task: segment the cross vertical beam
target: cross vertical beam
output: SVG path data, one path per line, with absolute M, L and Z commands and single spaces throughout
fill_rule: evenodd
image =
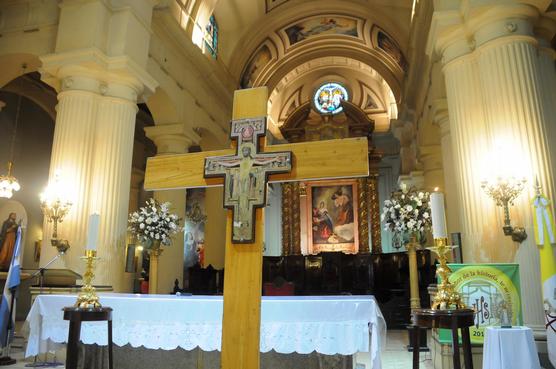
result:
M 224 297 L 221 359 L 221 369 L 260 369 L 260 323 L 263 245 L 264 235 L 264 208 L 256 208 L 255 213 L 255 238 L 253 244 L 232 244 L 233 220 L 232 210 L 227 210 L 227 217 L 225 255 Z M 267 110 L 268 93 L 267 87 L 253 89 L 239 90 L 234 93 L 233 115 L 232 120 L 266 116 Z

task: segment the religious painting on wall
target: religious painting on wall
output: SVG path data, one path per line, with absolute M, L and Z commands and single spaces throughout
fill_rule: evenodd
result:
M 184 268 L 186 271 L 191 267 L 198 265 L 203 266 L 204 252 L 205 226 L 206 219 L 205 202 L 205 189 L 199 188 L 197 189 L 188 189 L 186 193 L 186 213 L 184 227 Z
M 347 253 L 358 253 L 358 215 L 357 202 L 353 200 L 357 198 L 357 182 L 353 180 L 342 180 L 340 181 L 320 181 L 307 183 L 308 240 L 309 253 L 316 253 L 330 251 L 339 251 Z
M 407 70 L 407 62 L 398 44 L 388 35 L 380 29 L 377 33 L 377 43 L 378 47 L 391 57 L 398 64 L 402 70 Z
M 251 88 L 264 67 L 270 62 L 272 58 L 272 54 L 267 44 L 263 44 L 254 54 L 251 58 L 246 67 L 242 75 L 241 82 L 240 84 L 242 88 Z
M 289 41 L 290 46 L 302 41 L 321 35 L 342 35 L 354 37 L 359 37 L 359 34 L 357 24 L 357 20 L 353 18 L 342 17 L 338 16 L 320 16 L 302 20 L 284 29 Z

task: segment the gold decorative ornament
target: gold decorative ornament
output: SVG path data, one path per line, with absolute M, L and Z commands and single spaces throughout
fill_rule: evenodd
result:
M 76 301 L 75 306 L 76 308 L 85 309 L 97 309 L 102 307 L 99 301 L 99 297 L 97 296 L 95 287 L 92 286 L 92 281 L 95 275 L 94 270 L 96 261 L 99 259 L 96 255 L 96 250 L 86 250 L 86 255 L 80 259 L 85 260 L 86 266 L 87 267 L 83 276 L 83 285 Z
M 418 280 L 417 250 L 420 246 L 415 235 L 410 235 L 410 241 L 406 244 L 407 249 L 409 269 L 410 281 L 410 307 L 412 310 L 421 308 Z
M 292 225 L 292 233 L 291 246 L 293 255 L 301 255 L 301 230 L 300 207 L 300 189 L 299 182 L 294 182 L 292 185 L 292 205 L 291 209 Z
M 426 248 L 436 253 L 438 256 L 439 263 L 436 270 L 436 276 L 440 279 L 440 283 L 437 286 L 437 292 L 432 303 L 431 308 L 437 310 L 445 310 L 453 308 L 458 309 L 464 309 L 468 307 L 462 302 L 461 296 L 454 288 L 453 284 L 449 281 L 449 277 L 452 272 L 450 268 L 448 267 L 446 254 L 458 246 L 448 245 L 448 241 L 447 238 L 438 238 L 434 240 L 435 246 Z
M 358 207 L 359 215 L 358 213 L 359 221 L 358 228 L 359 236 L 359 253 L 369 253 L 369 236 L 368 207 L 367 184 L 367 180 L 364 178 L 360 178 L 357 183 L 358 183 Z
M 368 186 L 368 201 L 370 212 L 371 235 L 372 249 L 372 253 L 382 253 L 381 230 L 380 207 L 379 201 L 378 186 L 378 174 L 375 173 L 369 176 L 367 180 Z
M 504 222 L 503 231 L 506 236 L 510 236 L 514 242 L 522 243 L 527 238 L 527 233 L 523 227 L 513 227 L 511 223 L 509 207 L 513 205 L 516 198 L 518 197 L 525 187 L 526 179 L 517 179 L 513 177 L 509 178 L 499 178 L 495 182 L 491 183 L 487 181 L 482 181 L 481 186 L 488 196 L 494 200 L 497 206 L 504 208 Z
M 292 226 L 291 228 L 292 202 L 292 183 L 283 183 L 282 186 L 282 245 L 283 255 L 287 256 L 291 254 L 291 234 Z
M 148 248 L 149 258 L 149 294 L 158 294 L 158 267 L 159 257 L 163 251 L 160 241 L 153 241 L 152 246 Z

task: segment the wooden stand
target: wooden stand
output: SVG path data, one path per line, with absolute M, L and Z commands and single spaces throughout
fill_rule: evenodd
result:
M 109 369 L 113 369 L 113 354 L 112 331 L 112 309 L 108 307 L 93 309 L 81 309 L 73 307 L 67 307 L 63 309 L 64 313 L 64 320 L 70 320 L 68 338 L 66 362 L 66 369 L 77 369 L 78 361 L 78 344 L 80 339 L 81 323 L 83 322 L 96 321 L 108 321 L 108 343 Z
M 461 329 L 463 352 L 465 369 L 473 369 L 471 346 L 469 332 L 468 328 L 474 324 L 474 311 L 470 309 L 446 310 L 418 309 L 412 310 L 412 321 L 415 328 L 412 332 L 413 340 L 413 369 L 419 369 L 419 337 L 419 327 L 434 328 L 442 328 L 451 329 L 452 333 L 453 361 L 453 365 L 454 369 L 461 369 L 459 347 L 458 329 Z

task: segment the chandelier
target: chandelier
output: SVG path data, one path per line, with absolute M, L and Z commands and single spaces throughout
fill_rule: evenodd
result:
M 7 175 L 0 175 L 0 197 L 9 198 L 13 197 L 13 192 L 20 191 L 20 185 L 15 177 L 11 174 L 13 165 L 12 161 L 8 161 L 8 171 Z
M 21 103 L 21 96 L 19 94 L 14 127 L 12 137 L 10 152 L 10 161 L 8 161 L 8 171 L 7 175 L 0 175 L 0 197 L 6 198 L 10 198 L 13 196 L 13 192 L 19 191 L 21 187 L 18 181 L 12 174 L 14 151 L 17 130 L 19 119 Z

